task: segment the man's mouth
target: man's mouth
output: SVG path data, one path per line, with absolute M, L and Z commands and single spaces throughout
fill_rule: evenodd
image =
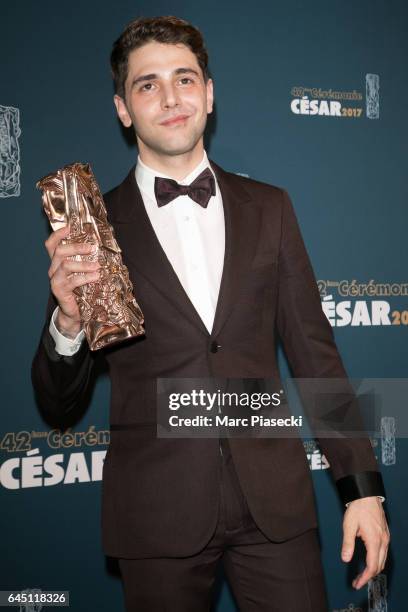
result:
M 160 125 L 169 126 L 176 125 L 182 123 L 187 119 L 189 118 L 189 115 L 179 115 L 175 117 L 172 117 L 160 123 Z

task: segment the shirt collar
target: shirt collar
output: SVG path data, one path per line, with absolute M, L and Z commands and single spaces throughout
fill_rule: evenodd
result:
M 135 175 L 137 183 L 141 191 L 149 197 L 155 199 L 154 187 L 155 177 L 158 176 L 166 178 L 172 178 L 161 172 L 155 170 L 144 163 L 138 155 L 135 171 Z M 176 181 L 180 184 L 190 184 L 207 166 L 213 172 L 211 167 L 205 150 L 204 149 L 202 161 L 186 176 L 182 180 Z

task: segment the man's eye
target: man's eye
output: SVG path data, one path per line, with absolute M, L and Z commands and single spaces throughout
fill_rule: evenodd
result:
M 140 91 L 144 91 L 142 90 L 148 91 L 150 90 L 153 84 L 151 83 L 147 83 L 143 85 L 140 89 Z
M 185 83 L 182 84 L 186 84 L 185 82 L 194 82 L 192 81 L 194 80 L 189 77 L 182 77 L 180 80 L 180 81 Z

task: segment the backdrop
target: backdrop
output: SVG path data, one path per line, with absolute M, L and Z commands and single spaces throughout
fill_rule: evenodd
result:
M 1 6 L 0 151 L 0 205 L 2 225 L 3 274 L 1 375 L 2 401 L 0 440 L 1 548 L 0 589 L 70 590 L 72 611 L 122 610 L 122 589 L 114 564 L 102 554 L 100 536 L 100 484 L 104 457 L 109 440 L 108 423 L 109 382 L 104 374 L 97 380 L 87 414 L 63 434 L 44 421 L 34 401 L 30 380 L 30 367 L 43 324 L 48 290 L 48 258 L 43 244 L 49 232 L 35 184 L 40 177 L 72 161 L 89 161 L 103 191 L 121 182 L 136 158 L 137 150 L 126 140 L 115 115 L 108 57 L 113 43 L 129 20 L 141 15 L 176 14 L 201 28 L 210 54 L 210 66 L 215 85 L 216 107 L 205 144 L 210 158 L 228 170 L 286 188 L 291 195 L 320 287 L 322 301 L 350 377 L 393 378 L 406 376 L 408 307 L 406 262 L 407 194 L 407 4 L 402 0 L 323 1 L 213 2 L 156 1 L 36 2 L 16 0 Z M 393 540 L 386 572 L 357 593 L 350 586 L 359 564 L 345 565 L 340 558 L 343 512 L 320 449 L 313 440 L 304 440 L 317 495 L 322 551 L 331 610 L 406 610 L 404 582 L 407 542 L 402 526 L 408 495 L 405 483 L 406 440 L 395 439 L 392 413 L 387 424 L 387 453 L 381 438 L 372 441 L 386 484 L 388 517 Z M 220 572 L 216 608 L 220 612 L 236 610 L 229 591 Z M 287 376 L 286 364 L 281 355 L 282 375 Z

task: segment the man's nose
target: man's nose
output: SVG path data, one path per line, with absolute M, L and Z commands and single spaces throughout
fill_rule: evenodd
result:
M 169 108 L 176 106 L 180 103 L 178 91 L 176 87 L 172 84 L 165 84 L 162 88 L 162 106 L 164 109 Z

